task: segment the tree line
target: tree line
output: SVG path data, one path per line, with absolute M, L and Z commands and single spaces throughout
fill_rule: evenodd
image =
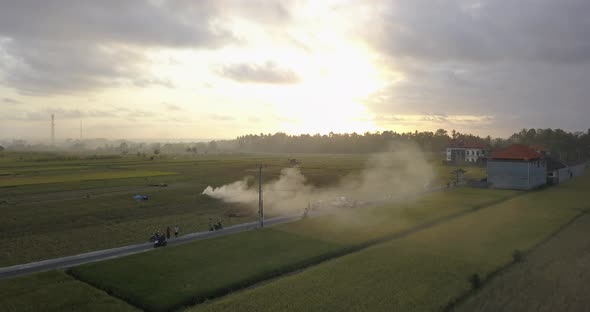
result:
M 423 150 L 427 152 L 440 152 L 445 150 L 448 145 L 465 143 L 470 144 L 476 143 L 484 145 L 491 150 L 517 143 L 542 147 L 550 151 L 565 160 L 588 159 L 590 154 L 590 129 L 586 132 L 569 132 L 559 129 L 523 129 L 507 138 L 493 138 L 461 133 L 454 130 L 449 132 L 443 128 L 433 132 L 428 131 L 418 132 L 419 131 L 400 133 L 392 131 L 358 133 L 330 133 L 326 135 L 311 135 L 307 134 L 297 135 L 290 135 L 280 132 L 273 134 L 254 134 L 239 136 L 235 140 L 223 142 L 223 146 L 228 144 L 239 151 L 250 152 L 283 153 L 369 153 L 386 151 L 391 144 L 409 142 L 416 144 Z
M 72 140 L 59 147 L 40 145 L 29 145 L 21 139 L 5 146 L 9 150 L 33 151 L 38 150 L 66 150 L 91 151 L 101 154 L 133 155 L 153 159 L 167 155 L 190 155 L 195 156 L 212 153 L 371 153 L 387 151 L 393 143 L 414 143 L 424 151 L 435 153 L 443 152 L 448 145 L 465 143 L 486 145 L 489 151 L 515 143 L 542 146 L 561 159 L 570 161 L 590 159 L 590 129 L 586 132 L 569 132 L 559 129 L 524 129 L 506 138 L 481 137 L 473 134 L 466 134 L 453 130 L 449 133 L 446 129 L 439 129 L 433 132 L 429 131 L 399 132 L 389 131 L 367 132 L 362 134 L 352 133 L 330 133 L 325 135 L 315 134 L 290 135 L 282 132 L 271 134 L 252 134 L 240 136 L 231 140 L 217 140 L 206 142 L 146 143 L 122 140 L 110 141 L 101 139 L 80 141 Z

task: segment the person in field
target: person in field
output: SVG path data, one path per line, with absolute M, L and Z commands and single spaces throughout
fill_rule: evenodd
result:
M 174 229 L 174 232 L 175 238 L 178 238 L 179 232 L 179 227 L 177 224 Z
M 170 239 L 170 227 L 168 226 L 166 230 L 166 238 L 169 239 Z

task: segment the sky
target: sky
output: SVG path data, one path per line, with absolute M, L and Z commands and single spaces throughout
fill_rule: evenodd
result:
M 285 132 L 289 134 L 382 131 L 433 131 L 440 128 L 481 135 L 506 136 L 523 128 L 556 128 L 585 131 L 590 127 L 590 0 L 451 0 L 349 1 L 277 0 L 175 0 L 105 0 L 101 1 L 65 0 L 0 0 L 0 139 L 49 139 L 51 113 L 56 117 L 56 138 L 163 139 L 230 139 L 242 134 Z

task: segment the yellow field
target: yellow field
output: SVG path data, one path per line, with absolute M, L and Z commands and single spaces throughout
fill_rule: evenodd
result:
M 25 185 L 42 184 L 56 183 L 98 180 L 105 180 L 144 177 L 159 176 L 172 175 L 176 173 L 172 172 L 151 171 L 118 171 L 114 172 L 101 172 L 85 173 L 61 175 L 41 176 L 16 177 L 12 176 L 8 176 L 0 177 L 0 187 L 15 186 Z

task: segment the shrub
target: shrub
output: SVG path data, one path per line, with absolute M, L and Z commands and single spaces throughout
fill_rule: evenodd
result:
M 518 263 L 523 261 L 524 257 L 523 253 L 520 250 L 516 249 L 518 250 L 514 250 L 512 253 L 513 262 Z
M 469 281 L 471 285 L 472 289 L 476 289 L 480 288 L 481 284 L 481 279 L 480 277 L 476 272 L 469 277 Z

